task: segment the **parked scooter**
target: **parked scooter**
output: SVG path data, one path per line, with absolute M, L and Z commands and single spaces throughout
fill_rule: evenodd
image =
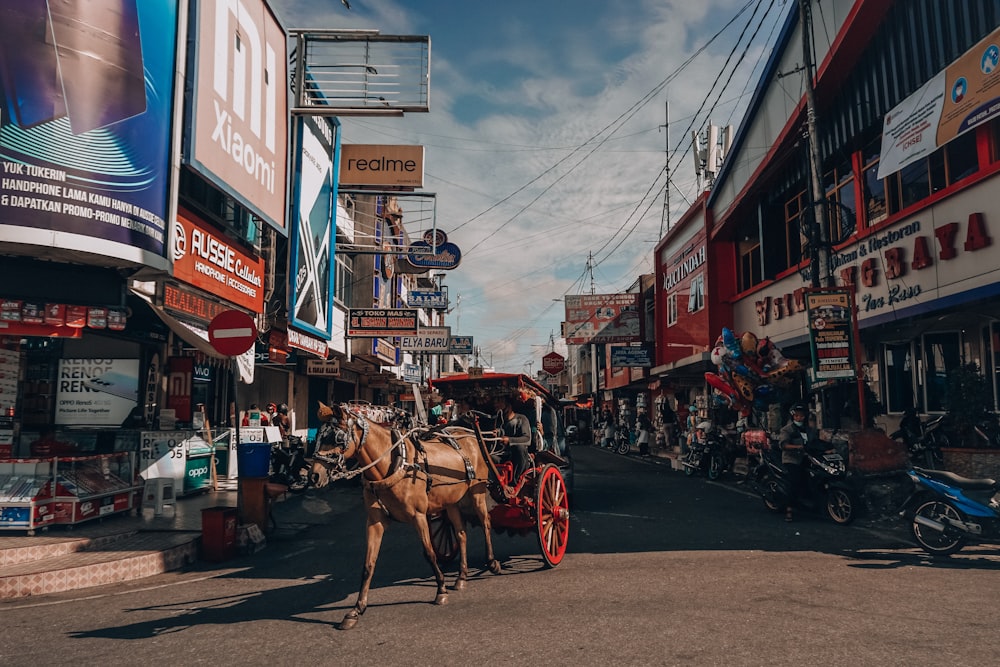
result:
M 944 427 L 946 416 L 942 415 L 936 418 L 925 422 L 920 420 L 914 409 L 908 408 L 900 424 L 900 428 L 889 436 L 894 439 L 903 442 L 906 446 L 913 465 L 929 469 L 938 469 L 943 462 L 942 447 L 948 446 L 949 442 Z
M 967 543 L 1000 542 L 1000 483 L 992 479 L 975 479 L 962 477 L 952 472 L 914 468 L 907 472 L 914 485 L 914 492 L 904 505 L 901 515 L 910 520 L 912 533 L 917 543 L 928 553 L 935 556 L 946 556 L 961 550 Z
M 767 509 L 774 512 L 784 512 L 789 503 L 789 497 L 794 493 L 793 504 L 797 507 L 814 511 L 823 510 L 836 524 L 847 525 L 855 519 L 861 507 L 861 494 L 847 474 L 845 459 L 840 453 L 827 449 L 827 443 L 813 442 L 806 445 L 803 461 L 805 480 L 800 491 L 795 493 L 785 468 L 780 462 L 779 457 L 768 452 L 762 453 L 755 467 L 748 475 L 748 479 L 758 491 Z
M 699 472 L 704 473 L 709 480 L 717 480 L 727 467 L 727 461 L 726 444 L 723 436 L 714 429 L 711 422 L 705 421 L 697 425 L 687 452 L 681 460 L 686 475 L 691 476 Z
M 306 490 L 310 485 L 310 467 L 306 460 L 306 453 L 303 441 L 299 436 L 288 436 L 288 444 L 287 448 L 280 443 L 273 443 L 271 449 L 271 470 L 270 481 L 286 485 L 291 493 L 300 493 Z

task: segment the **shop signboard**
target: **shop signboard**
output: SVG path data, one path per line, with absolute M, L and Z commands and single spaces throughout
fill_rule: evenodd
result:
M 443 353 L 448 351 L 450 343 L 450 337 L 451 327 L 421 327 L 417 334 L 412 336 L 400 336 L 400 349 L 410 351 L 418 351 Z
M 0 2 L 0 58 L 7 97 L 0 136 L 0 221 L 23 243 L 89 253 L 169 270 L 166 249 L 176 49 L 179 2 L 124 2 L 92 7 L 93 2 Z
M 350 309 L 348 315 L 348 326 L 346 334 L 349 337 L 376 337 L 412 336 L 418 334 L 418 311 L 414 309 Z
M 470 355 L 474 353 L 473 336 L 451 336 L 448 353 L 462 355 Z
M 407 305 L 411 307 L 420 308 L 445 309 L 448 307 L 448 295 L 447 291 L 439 290 L 410 290 L 407 294 Z
M 817 381 L 836 379 L 856 379 L 856 374 L 853 341 L 853 307 L 851 291 L 844 289 L 826 289 L 814 288 L 805 291 L 805 301 L 812 356 L 812 376 Z
M 402 373 L 402 379 L 409 384 L 419 384 L 421 381 L 421 367 L 417 364 L 405 363 L 401 365 Z
M 644 345 L 616 345 L 610 347 L 611 353 L 611 367 L 628 367 L 651 368 L 653 365 L 652 361 L 653 352 L 650 346 Z
M 424 147 L 420 145 L 382 145 L 344 144 L 341 150 L 339 178 L 343 185 L 410 189 L 423 187 L 424 163 Z
M 636 293 L 610 294 L 570 295 L 564 296 L 565 310 L 564 337 L 568 345 L 642 342 L 642 320 L 640 312 L 640 294 Z
M 59 426 L 77 425 L 82 426 L 120 426 L 138 402 L 139 380 L 139 359 L 109 359 L 69 358 L 59 360 L 54 423 Z

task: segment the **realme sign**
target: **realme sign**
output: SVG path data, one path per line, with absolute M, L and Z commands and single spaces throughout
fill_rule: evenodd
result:
M 340 164 L 340 185 L 345 186 L 373 186 L 393 188 L 423 188 L 424 147 L 413 145 L 374 145 L 342 144 Z

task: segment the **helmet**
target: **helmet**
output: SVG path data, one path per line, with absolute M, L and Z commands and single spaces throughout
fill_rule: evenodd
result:
M 266 408 L 267 412 L 272 413 L 276 412 L 277 411 L 277 407 L 275 403 L 272 402 L 267 404 Z
M 696 426 L 696 430 L 703 430 L 707 432 L 711 430 L 713 426 L 712 421 L 705 421 L 699 422 Z
M 809 410 L 805 403 L 797 402 L 792 405 L 789 410 L 789 414 L 793 414 L 797 412 L 808 414 Z
M 288 406 L 283 403 L 279 405 L 277 409 L 278 413 L 283 414 L 287 414 L 288 410 Z

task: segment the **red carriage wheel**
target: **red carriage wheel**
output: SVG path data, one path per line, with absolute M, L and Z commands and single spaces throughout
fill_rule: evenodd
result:
M 432 544 L 439 564 L 449 563 L 457 557 L 459 548 L 455 531 L 446 513 L 442 512 L 428 517 L 428 522 Z
M 558 468 L 550 464 L 543 468 L 537 480 L 535 496 L 537 533 L 541 552 L 547 567 L 554 567 L 560 563 L 566 551 L 569 532 L 569 503 L 565 482 Z

